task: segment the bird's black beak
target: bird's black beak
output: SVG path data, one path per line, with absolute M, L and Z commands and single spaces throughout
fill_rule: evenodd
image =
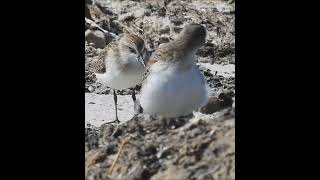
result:
M 143 66 L 145 69 L 146 66 L 144 62 L 144 59 L 142 55 L 141 54 L 140 52 L 139 55 L 138 59 L 139 61 Z

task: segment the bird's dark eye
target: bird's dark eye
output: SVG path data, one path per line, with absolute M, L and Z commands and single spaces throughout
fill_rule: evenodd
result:
M 130 52 L 135 53 L 136 53 L 136 50 L 131 47 L 129 47 Z

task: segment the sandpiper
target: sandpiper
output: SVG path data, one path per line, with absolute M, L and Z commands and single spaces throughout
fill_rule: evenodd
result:
M 114 122 L 120 122 L 118 118 L 117 107 L 117 99 L 116 90 L 120 90 L 124 89 L 133 88 L 132 93 L 132 98 L 135 104 L 136 99 L 135 94 L 135 86 L 141 82 L 143 74 L 145 70 L 145 65 L 149 58 L 149 53 L 145 46 L 143 39 L 138 36 L 139 35 L 125 33 L 120 39 L 112 42 L 105 48 L 102 51 L 99 55 L 93 66 L 96 77 L 99 82 L 113 89 L 114 100 L 115 106 L 115 114 L 116 118 Z
M 195 52 L 205 43 L 206 33 L 206 29 L 202 25 L 196 24 L 190 24 L 185 26 L 176 39 L 168 43 L 161 44 L 152 55 L 148 63 L 148 73 L 145 75 L 140 94 L 140 104 L 145 114 L 156 115 L 167 118 L 185 116 L 192 114 L 196 110 L 200 108 L 206 104 L 208 100 L 208 95 L 204 77 L 197 66 L 196 63 Z

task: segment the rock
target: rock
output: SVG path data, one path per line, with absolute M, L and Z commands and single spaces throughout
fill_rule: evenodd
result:
M 205 106 L 201 108 L 200 112 L 204 113 L 205 114 L 211 114 L 228 107 L 231 107 L 233 102 L 232 99 L 234 95 L 232 91 L 228 92 L 222 93 L 217 97 L 213 96 L 209 97 L 209 101 L 208 102 Z
M 186 19 L 182 17 L 172 16 L 170 16 L 169 19 L 174 25 L 179 25 L 183 24 L 183 23 Z
M 161 7 L 158 11 L 158 15 L 164 17 L 166 14 L 166 9 L 163 7 Z
M 209 97 L 208 103 L 203 107 L 200 109 L 200 113 L 201 112 L 205 114 L 211 114 L 220 110 L 221 108 L 221 103 L 219 102 L 219 98 L 214 96 L 210 96 L 212 97 Z
M 160 34 L 166 34 L 170 32 L 170 27 L 168 26 L 167 26 L 160 28 L 159 31 Z
M 160 44 L 169 42 L 170 41 L 169 37 L 165 36 L 160 36 L 158 43 Z
M 232 99 L 234 96 L 234 95 L 233 91 L 228 91 L 228 90 L 224 92 L 220 94 L 219 93 L 219 97 L 218 95 L 220 101 L 223 102 L 223 106 L 229 106 L 231 107 L 233 102 Z
M 105 36 L 103 32 L 99 30 L 94 30 L 88 29 L 85 33 L 85 38 L 88 43 L 92 43 L 93 44 L 95 48 L 101 48 L 101 49 L 105 47 L 106 43 L 106 41 Z

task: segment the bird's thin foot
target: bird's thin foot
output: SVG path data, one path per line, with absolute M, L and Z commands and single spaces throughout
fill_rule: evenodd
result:
M 105 123 L 106 124 L 115 124 L 113 123 L 118 124 L 120 123 L 120 122 L 117 118 L 116 120 Z

